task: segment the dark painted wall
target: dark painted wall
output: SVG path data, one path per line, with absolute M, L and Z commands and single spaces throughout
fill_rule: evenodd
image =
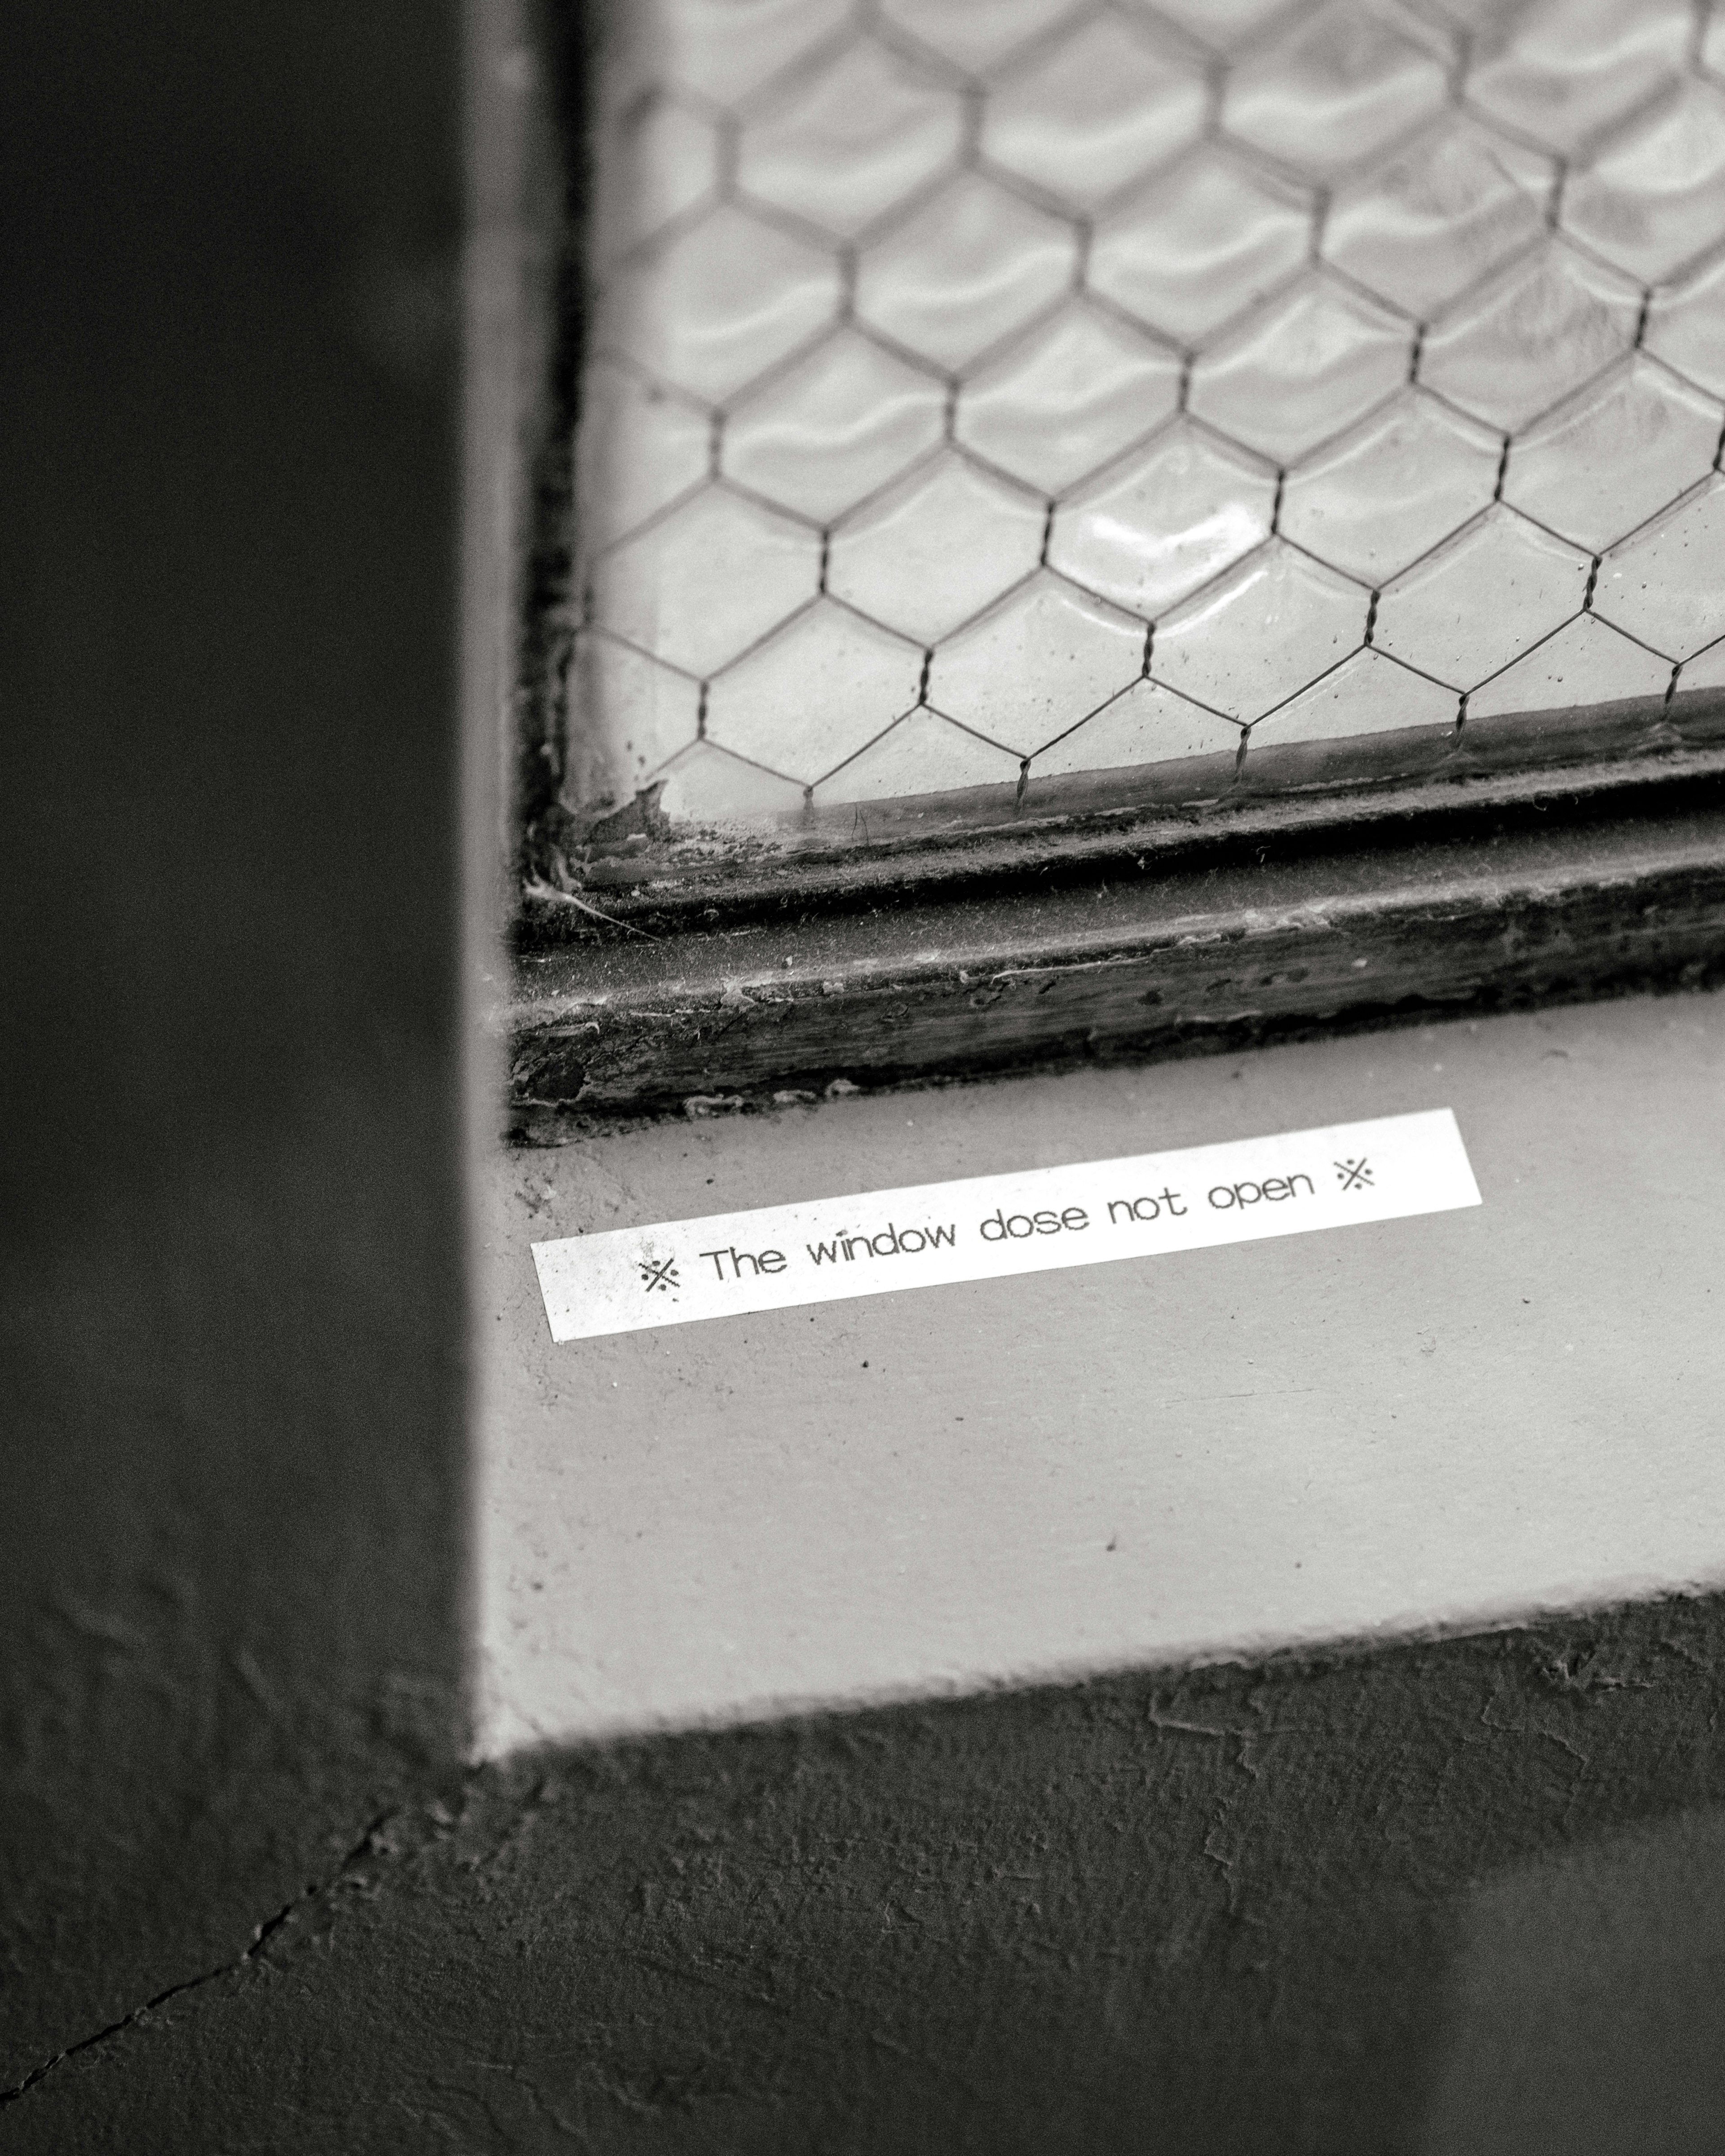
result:
M 1142 1678 L 758 1732 L 661 1742 L 479 1774 L 396 1813 L 252 1959 L 50 2074 L 13 2114 L 18 2149 L 787 2151 L 1189 2152 L 1601 2156 L 1719 2148 L 1725 2112 L 1725 1760 L 1713 1676 L 1725 1630 L 1717 1606 L 1663 1604 L 1602 1624 L 1161 1683 Z
M 3 937 L 0 937 L 0 1427 L 6 1449 L 0 1584 L 6 1654 L 2 2084 L 175 1982 L 237 1955 L 259 1922 L 331 1866 L 425 1759 L 449 1755 L 457 1722 L 461 1298 L 454 1045 L 457 77 L 454 8 L 414 0 L 300 0 L 286 9 L 134 1 L 84 10 L 18 0 L 0 74 L 0 576 Z
M 0 344 L 4 1086 L 0 1097 L 5 1794 L 0 1833 L 1 2145 L 25 2150 L 615 2149 L 1690 2150 L 1721 2145 L 1725 1759 L 1717 1722 L 1725 1610 L 1670 1604 L 1538 1633 L 1160 1684 L 1141 1679 L 464 1773 L 459 1752 L 463 1334 L 455 1004 L 456 59 L 450 10 L 386 0 L 264 9 L 121 5 L 80 20 L 25 0 L 1 78 L 7 331 Z

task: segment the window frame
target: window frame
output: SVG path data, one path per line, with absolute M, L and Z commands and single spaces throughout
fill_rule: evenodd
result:
M 886 803 L 747 832 L 674 828 L 659 811 L 656 788 L 583 813 L 565 797 L 581 748 L 570 665 L 578 616 L 573 470 L 586 306 L 581 242 L 589 191 L 587 88 L 593 16 L 549 10 L 539 25 L 547 111 L 561 147 L 560 213 L 536 268 L 538 395 L 527 528 L 520 547 L 516 682 L 507 704 L 514 792 L 512 981 L 506 1018 L 516 1133 L 553 1141 L 598 1116 L 755 1106 L 834 1084 L 919 1082 L 1093 1055 L 1158 1056 L 1334 1028 L 1714 979 L 1725 961 L 1725 691 L 1676 698 L 1660 716 L 1604 706 L 1446 736 L 1384 734 L 1337 750 L 1291 747 L 1230 772 L 1225 760 Z

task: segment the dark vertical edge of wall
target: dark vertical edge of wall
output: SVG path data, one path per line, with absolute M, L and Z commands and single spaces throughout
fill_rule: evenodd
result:
M 0 2134 L 17 2156 L 241 2148 L 261 2156 L 393 2156 L 403 2148 L 772 2156 L 829 2149 L 886 2156 L 1615 2156 L 1716 2148 L 1725 2092 L 1725 1743 L 1717 1707 L 1725 1606 L 1716 1598 L 1599 1612 L 1493 1635 L 1092 1682 L 520 1758 L 403 1811 L 329 1890 L 308 1898 L 254 1964 L 178 2000 L 49 2077 Z
M 159 1995 L 243 1964 L 264 1927 L 341 1868 L 377 1820 L 463 1749 L 465 1377 L 460 888 L 462 30 L 458 0 L 305 0 L 285 11 L 177 1 L 71 10 L 21 0 L 0 85 L 0 583 L 3 725 L 0 1086 L 0 1627 L 7 1643 L 0 1712 L 0 2095 Z
M 564 418 L 556 376 L 557 278 L 564 253 L 565 159 L 555 101 L 561 64 L 543 9 L 532 0 L 464 0 L 464 76 L 467 239 L 464 282 L 461 667 L 459 793 L 465 1133 L 464 1239 L 468 1252 L 466 1424 L 472 1435 L 485 1414 L 483 1265 L 473 1179 L 501 1137 L 504 1083 L 503 1029 L 509 988 L 501 927 L 512 909 L 513 871 L 524 793 L 520 735 L 523 690 L 532 672 L 526 595 L 534 575 L 541 512 L 537 492 Z M 470 1570 L 463 1583 L 464 1629 L 470 1654 L 479 1637 L 477 1579 Z M 480 1503 L 477 1448 L 470 1444 L 466 1516 Z M 464 1686 L 470 1719 L 480 1672 L 470 1665 Z
M 529 324 L 541 418 L 521 468 L 524 536 L 517 614 L 519 642 L 512 720 L 506 735 L 512 813 L 508 834 L 512 865 L 536 860 L 548 828 L 554 829 L 570 747 L 566 721 L 576 603 L 575 464 L 588 310 L 588 273 L 584 236 L 589 189 L 588 105 L 590 44 L 602 26 L 603 8 L 580 0 L 516 0 L 537 51 L 535 95 L 522 165 L 523 195 L 535 234 L 535 293 Z

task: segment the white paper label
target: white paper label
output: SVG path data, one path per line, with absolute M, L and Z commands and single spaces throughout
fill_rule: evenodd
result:
M 1481 1201 L 1452 1111 L 1444 1109 L 1183 1150 L 885 1190 L 563 1239 L 531 1246 L 552 1337 L 557 1342 L 791 1306 L 1167 1253 L 1476 1206 Z

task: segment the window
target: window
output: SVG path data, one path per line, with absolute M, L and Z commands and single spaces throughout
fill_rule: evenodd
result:
M 1473 844 L 1570 823 L 1570 881 L 1604 824 L 1643 829 L 1707 803 L 1725 738 L 1725 15 L 1700 23 L 1687 0 L 1548 0 L 1490 9 L 1461 0 L 1169 0 L 1083 7 L 1050 0 L 655 0 L 603 17 L 590 95 L 594 176 L 569 574 L 548 605 L 562 633 L 531 833 L 526 933 L 568 995 L 571 945 L 600 944 L 664 1006 L 665 982 L 631 940 L 732 927 L 746 942 L 675 957 L 730 1014 L 699 1092 L 848 1065 L 812 1008 L 803 1046 L 783 1014 L 815 953 L 786 947 L 778 991 L 721 978 L 767 921 L 826 920 L 817 997 L 860 965 L 905 973 L 866 912 L 989 894 L 991 929 L 972 952 L 990 978 L 1080 932 L 1132 940 L 1106 901 L 1124 880 L 1166 916 L 1188 875 L 1231 864 L 1233 911 L 1289 904 L 1288 844 L 1337 858 L 1295 879 L 1301 905 L 1406 894 L 1409 864 L 1385 858 L 1386 834 L 1437 848 L 1452 883 Z M 916 921 L 967 1010 L 992 1009 L 963 956 L 975 915 Z M 1235 983 L 1224 1006 L 1266 1024 L 1368 1006 L 1329 979 L 1272 1013 Z M 1498 976 L 1423 983 L 1435 944 L 1415 937 L 1395 993 L 1485 992 Z M 1059 927 L 1006 886 L 1029 875 L 1073 901 Z M 981 1053 L 969 1020 L 933 1056 Z M 1599 939 L 1564 979 L 1603 979 Z M 1687 943 L 1633 963 L 1692 966 Z M 663 1032 L 630 1053 L 664 1066 Z

